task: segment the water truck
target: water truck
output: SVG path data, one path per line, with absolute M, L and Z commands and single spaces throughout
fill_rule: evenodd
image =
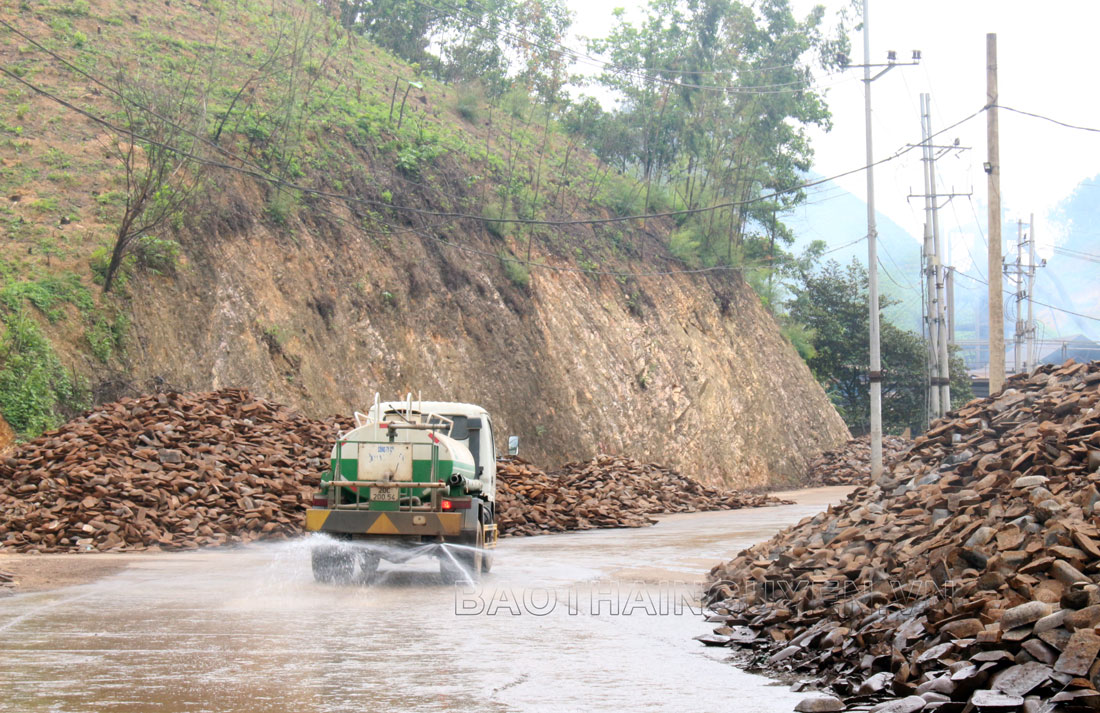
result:
M 496 456 L 491 419 L 485 409 L 471 404 L 413 400 L 410 393 L 404 402 L 380 402 L 377 395 L 368 414 L 355 413 L 355 428 L 339 436 L 331 452 L 330 465 L 306 513 L 306 530 L 329 536 L 312 547 L 311 555 L 313 575 L 318 582 L 372 582 L 383 559 L 399 564 L 421 555 L 437 556 L 443 582 L 474 581 L 490 570 L 497 541 L 496 510 Z

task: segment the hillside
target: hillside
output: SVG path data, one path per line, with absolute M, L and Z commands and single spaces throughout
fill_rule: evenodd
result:
M 312 5 L 290 2 L 123 2 L 64 0 L 54 4 L 25 3 L 1 17 L 15 29 L 1 29 L 0 186 L 8 201 L 0 210 L 4 366 L 0 374 L 0 409 L 19 433 L 42 431 L 93 402 L 151 390 L 245 388 L 317 417 L 366 407 L 376 392 L 480 402 L 495 414 L 496 435 L 520 434 L 526 456 L 549 465 L 608 452 L 669 463 L 702 480 L 745 486 L 798 477 L 809 459 L 847 439 L 847 431 L 820 388 L 737 271 L 685 272 L 666 247 L 671 221 L 618 221 L 644 211 L 638 187 L 587 153 L 517 92 L 487 106 L 474 88 L 440 85 L 339 27 Z M 167 147 L 178 188 L 154 196 L 165 205 L 187 192 L 157 229 L 137 237 L 105 295 L 101 289 L 129 192 L 123 164 L 128 155 L 137 176 L 158 157 L 155 142 L 130 152 L 124 126 Z M 485 222 L 482 217 L 558 221 L 528 224 Z

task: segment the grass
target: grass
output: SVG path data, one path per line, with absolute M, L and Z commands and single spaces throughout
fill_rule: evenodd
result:
M 635 183 L 612 176 L 604 180 L 597 160 L 579 150 L 561 160 L 569 141 L 551 119 L 548 141 L 541 134 L 545 116 L 522 91 L 511 91 L 490 108 L 480 88 L 444 86 L 359 38 L 331 26 L 311 3 L 260 1 L 157 4 L 155 12 L 133 3 L 123 6 L 97 0 L 54 0 L 20 5 L 17 26 L 88 73 L 107 82 L 121 70 L 129 83 L 155 83 L 176 97 L 212 77 L 205 99 L 205 133 L 245 161 L 288 182 L 327 187 L 352 199 L 318 201 L 291 188 L 258 184 L 266 199 L 251 207 L 252 217 L 291 233 L 310 224 L 316 206 L 353 214 L 348 226 L 363 225 L 363 239 L 391 250 L 400 240 L 378 236 L 404 228 L 403 215 L 389 205 L 509 217 L 540 218 L 592 209 L 591 194 L 617 214 L 636 213 L 642 199 Z M 0 411 L 20 409 L 20 433 L 32 434 L 80 399 L 79 378 L 70 374 L 67 383 L 51 358 L 50 338 L 69 340 L 62 352 L 85 353 L 101 364 L 120 358 L 129 328 L 125 304 L 102 299 L 95 285 L 103 274 L 126 197 L 124 179 L 102 130 L 37 94 L 7 84 L 0 91 L 0 317 L 17 325 L 0 369 L 27 377 L 35 392 L 0 398 Z M 20 38 L 18 57 L 8 68 L 100 116 L 119 122 L 123 115 L 107 90 L 90 93 L 87 80 L 60 67 L 46 73 L 43 52 Z M 616 242 L 590 230 L 527 232 L 510 223 L 486 223 L 483 231 L 503 245 L 527 240 L 568 255 L 580 246 L 576 264 L 591 272 L 616 255 Z M 185 220 L 160 233 L 142 237 L 119 273 L 121 293 L 138 274 L 172 276 L 181 260 L 183 238 L 200 234 Z M 502 259 L 501 269 L 512 284 L 527 290 L 531 277 L 525 264 Z M 279 60 L 258 71 L 293 34 L 301 53 L 297 64 Z M 395 78 L 402 89 L 414 80 L 403 114 L 390 104 Z M 32 378 L 18 354 L 35 355 L 45 365 Z M 396 309 L 400 301 L 392 292 L 381 292 L 381 305 Z M 539 195 L 532 191 L 544 143 Z M 357 202 L 360 197 L 378 200 L 377 206 Z

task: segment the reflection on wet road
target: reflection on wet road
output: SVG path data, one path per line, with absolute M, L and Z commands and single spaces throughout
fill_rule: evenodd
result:
M 690 638 L 711 630 L 691 609 L 705 571 L 713 564 L 822 507 L 820 493 L 798 505 L 755 510 L 670 516 L 654 527 L 502 540 L 493 570 L 477 589 L 443 586 L 435 560 L 422 559 L 391 568 L 373 587 L 318 585 L 311 579 L 308 540 L 139 559 L 128 569 L 90 585 L 0 599 L 0 711 L 129 712 L 268 711 L 323 712 L 408 710 L 565 711 L 790 711 L 801 697 L 763 678 L 743 673 L 724 662 L 724 651 L 705 648 Z

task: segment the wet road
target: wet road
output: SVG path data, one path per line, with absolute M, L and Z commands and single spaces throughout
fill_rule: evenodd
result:
M 692 609 L 706 569 L 780 528 L 819 510 L 844 490 L 834 488 L 800 494 L 798 506 L 670 516 L 655 527 L 637 530 L 610 530 L 501 541 L 493 571 L 477 589 L 443 586 L 435 560 L 421 559 L 393 569 L 370 588 L 315 585 L 311 577 L 308 540 L 223 551 L 208 551 L 138 559 L 128 569 L 88 585 L 0 599 L 0 711 L 116 712 L 291 711 L 298 713 L 393 710 L 456 711 L 477 707 L 485 711 L 790 711 L 801 697 L 763 678 L 744 673 L 725 663 L 726 654 L 690 639 L 711 629 Z

